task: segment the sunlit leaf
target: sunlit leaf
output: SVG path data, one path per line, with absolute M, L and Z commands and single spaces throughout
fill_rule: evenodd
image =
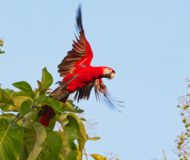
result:
M 39 96 L 39 97 L 35 99 L 34 103 L 35 105 L 39 105 L 44 106 L 42 105 L 47 105 L 51 107 L 56 111 L 60 113 L 63 111 L 62 108 L 61 102 L 58 101 L 50 97 L 43 95 L 41 96 Z
M 46 91 L 47 91 L 52 84 L 53 83 L 53 79 L 52 75 L 48 72 L 46 68 L 43 68 L 42 73 L 42 77 L 40 83 L 38 80 L 39 90 L 43 95 Z
M 64 117 L 61 117 L 62 121 L 59 123 L 64 123 L 63 129 L 64 132 L 59 132 L 63 142 L 62 154 L 60 154 L 61 157 L 77 159 L 78 160 L 82 160 L 82 155 L 84 147 L 85 144 L 88 138 L 86 132 L 84 125 L 81 119 L 73 113 L 67 113 L 69 114 L 65 114 Z M 65 121 L 66 122 L 68 123 L 65 124 Z
M 6 120 L 11 121 L 15 119 L 16 118 L 16 114 L 12 113 L 5 113 L 7 114 L 2 114 L 0 115 L 0 119 L 8 119 Z
M 45 142 L 46 136 L 47 136 L 45 127 L 42 125 L 38 123 L 35 123 L 34 126 L 35 134 L 36 138 L 35 136 L 36 140 L 35 143 L 32 149 L 28 154 L 29 156 L 28 155 L 28 160 L 36 160 L 43 149 L 43 145 Z
M 21 95 L 23 96 L 21 96 L 15 92 L 11 90 L 5 89 L 0 89 L 0 108 L 4 111 L 18 111 L 18 110 L 23 102 L 24 101 L 29 100 L 27 99 L 31 99 L 29 97 L 25 96 Z
M 3 39 L 0 39 L 0 46 L 3 46 L 4 44 L 4 43 Z
M 23 140 L 24 140 L 22 148 L 21 155 L 22 157 L 20 158 L 24 158 L 26 156 L 28 157 L 29 154 L 32 150 L 33 149 L 37 139 L 36 131 L 35 131 L 34 127 L 29 127 L 31 128 L 25 128 L 24 131 L 24 136 Z
M 60 132 L 62 131 L 58 132 L 58 134 L 60 137 L 62 141 L 62 145 L 61 150 L 59 154 L 59 159 L 62 160 L 76 160 L 77 158 L 77 148 L 75 143 L 73 142 L 75 141 L 70 141 L 69 139 L 70 135 L 68 131 Z
M 47 134 L 45 142 L 43 145 L 43 149 L 37 159 L 38 160 L 57 160 L 58 158 L 61 147 L 61 139 L 57 133 L 49 129 L 45 129 L 47 130 Z
M 21 104 L 21 106 L 19 112 L 20 115 L 24 115 L 32 110 L 32 101 L 28 100 L 27 100 L 25 101 Z
M 13 83 L 13 86 L 19 89 L 25 93 L 25 95 L 27 95 L 31 97 L 34 97 L 34 93 L 31 86 L 26 82 L 24 81 L 19 81 L 21 82 L 17 82 Z
M 13 98 L 12 97 L 6 90 L 0 89 L 0 103 L 11 104 L 9 105 L 14 105 Z
M 106 157 L 99 154 L 91 154 L 91 157 L 95 159 L 93 160 L 108 160 Z
M 35 108 L 33 108 L 32 111 L 29 112 L 24 115 L 23 118 L 26 120 L 35 120 L 37 115 L 37 109 Z
M 17 109 L 13 106 L 8 104 L 2 103 L 0 103 L 0 109 L 5 112 L 10 111 L 15 111 Z
M 20 108 L 23 103 L 23 102 L 27 101 L 31 101 L 31 99 L 29 97 L 25 96 L 14 96 L 13 99 L 14 105 L 17 109 L 21 109 Z
M 96 141 L 102 139 L 99 137 L 91 137 L 87 139 L 90 140 Z
M 17 107 L 16 109 L 13 98 L 13 92 L 11 90 L 3 89 L 0 88 L 0 109 L 4 111 L 17 111 Z
M 63 104 L 63 110 L 66 111 L 77 113 L 81 113 L 85 111 L 83 110 L 78 107 L 74 105 L 73 101 L 69 100 L 67 102 Z
M 72 113 L 70 113 L 68 117 L 69 120 L 69 118 L 73 119 L 71 118 L 75 119 L 76 122 L 74 123 L 77 123 L 78 127 L 78 136 L 77 138 L 79 146 L 80 151 L 82 152 L 84 148 L 84 146 L 88 138 L 84 125 L 84 124 L 80 118 L 74 114 Z
M 22 147 L 19 157 L 19 160 L 27 160 L 28 156 L 28 152 L 26 147 L 27 146 L 23 144 Z
M 21 150 L 22 145 L 23 141 L 23 128 L 17 125 L 11 125 L 11 123 L 6 119 L 0 119 L 0 159 L 3 160 L 16 160 Z
M 33 108 L 32 111 L 31 111 L 27 113 L 23 116 L 24 121 L 22 125 L 24 128 L 31 128 L 31 127 L 36 119 L 37 115 L 37 109 L 35 108 Z
M 45 127 L 38 123 L 35 123 L 35 125 L 29 129 L 25 129 L 24 144 L 23 150 L 21 156 L 23 157 L 27 157 L 28 154 L 29 156 L 28 160 L 57 160 L 61 147 L 61 143 L 62 145 L 61 139 L 58 134 L 54 131 L 50 129 L 45 128 Z
M 4 42 L 1 38 L 0 40 L 0 47 L 2 47 L 4 44 Z M 5 52 L 1 50 L 1 48 L 0 49 L 0 54 L 6 53 Z

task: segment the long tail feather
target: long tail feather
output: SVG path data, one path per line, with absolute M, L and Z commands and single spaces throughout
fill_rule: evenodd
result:
M 62 84 L 61 82 L 60 86 L 59 86 L 49 95 L 52 97 L 56 99 L 57 100 L 61 101 L 65 103 L 68 98 L 69 94 L 69 93 L 66 89 L 66 84 Z

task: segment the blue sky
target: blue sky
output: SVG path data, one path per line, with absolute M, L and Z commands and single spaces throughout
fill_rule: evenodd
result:
M 176 107 L 179 97 L 186 94 L 187 90 L 187 86 L 185 81 L 190 75 L 190 65 L 189 61 L 190 57 L 190 2 L 186 0 L 142 0 L 120 0 L 116 1 L 104 0 L 100 1 L 74 0 L 70 1 L 62 0 L 19 0 L 15 1 L 7 0 L 6 1 L 0 0 L 1 9 L 0 14 L 1 25 L 0 30 L 0 37 L 3 37 L 5 41 L 4 49 L 7 53 L 0 56 L 0 82 L 3 87 L 14 88 L 10 85 L 16 81 L 24 80 L 30 83 L 34 88 L 37 87 L 36 80 L 40 79 L 42 68 L 46 66 L 49 71 L 53 74 L 55 82 L 60 80 L 57 70 L 57 66 L 70 48 L 75 31 L 75 18 L 77 6 L 81 3 L 83 11 L 83 21 L 86 34 L 94 52 L 94 56 L 93 65 L 106 65 L 116 69 L 116 76 L 114 80 L 106 80 L 104 81 L 111 92 L 125 102 L 125 107 L 122 113 L 111 111 L 101 104 L 95 101 L 93 94 L 88 102 L 84 101 L 79 104 L 86 110 L 84 116 L 88 119 L 93 119 L 97 122 L 95 134 L 101 136 L 101 140 L 97 142 L 88 142 L 87 147 L 88 153 L 97 153 L 106 154 L 111 151 L 120 156 L 121 160 L 144 160 L 161 159 L 163 148 L 170 160 L 175 158 L 175 141 L 176 137 L 182 130 L 182 125 L 180 120 L 179 111 Z M 56 88 L 55 84 L 52 88 Z

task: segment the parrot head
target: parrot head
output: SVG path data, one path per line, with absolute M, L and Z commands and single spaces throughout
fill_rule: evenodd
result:
M 108 78 L 109 79 L 113 79 L 115 75 L 115 72 L 112 68 L 108 67 L 103 67 L 103 73 L 104 77 Z

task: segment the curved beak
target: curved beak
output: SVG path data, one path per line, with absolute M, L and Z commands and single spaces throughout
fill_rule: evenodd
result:
M 110 78 L 111 79 L 113 79 L 115 77 L 115 73 L 111 73 Z

